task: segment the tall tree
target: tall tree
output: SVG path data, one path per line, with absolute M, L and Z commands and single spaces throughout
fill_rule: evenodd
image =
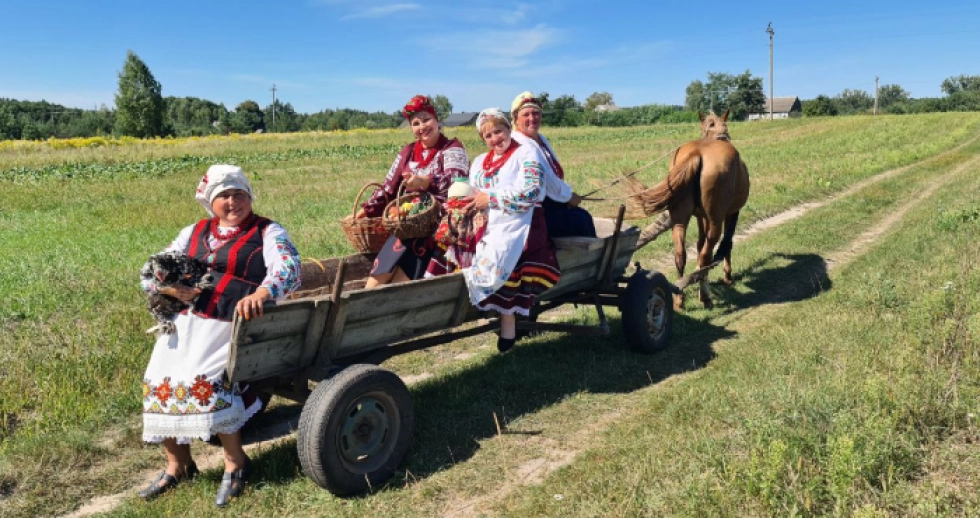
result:
M 598 105 L 599 106 L 612 104 L 613 100 L 612 94 L 608 92 L 595 92 L 587 97 L 584 103 L 584 108 L 588 111 L 594 111 Z
M 878 91 L 878 104 L 880 109 L 884 110 L 893 105 L 908 101 L 911 97 L 909 93 L 897 84 L 888 84 L 880 87 Z
M 263 113 L 257 103 L 251 100 L 246 100 L 239 104 L 236 108 L 234 113 L 230 115 L 229 120 L 231 131 L 237 133 L 251 133 L 264 128 Z
M 949 95 L 962 91 L 976 91 L 980 92 L 980 76 L 971 76 L 961 75 L 959 76 L 951 77 L 944 80 L 941 86 L 942 91 Z
M 453 105 L 445 95 L 437 95 L 432 98 L 432 102 L 436 110 L 439 120 L 443 121 L 452 113 Z
M 685 109 L 692 111 L 707 111 L 708 107 L 708 98 L 705 91 L 705 86 L 703 82 L 696 79 L 689 84 L 686 89 L 685 104 Z
M 837 109 L 831 99 L 825 95 L 818 95 L 815 99 L 806 101 L 803 102 L 802 110 L 804 115 L 808 117 L 813 116 L 828 116 L 837 115 Z
M 850 114 L 868 112 L 873 106 L 873 98 L 866 92 L 862 90 L 857 90 L 845 89 L 834 98 L 834 102 L 838 109 L 838 112 L 845 115 Z
M 685 105 L 688 109 L 704 111 L 711 109 L 718 113 L 726 109 L 730 109 L 730 119 L 739 120 L 747 118 L 748 114 L 762 112 L 765 105 L 765 95 L 763 91 L 761 78 L 752 76 L 750 71 L 746 70 L 743 74 L 735 75 L 724 73 L 708 73 L 708 79 L 706 83 L 696 80 L 689 84 L 686 90 L 686 100 Z
M 118 89 L 115 99 L 116 109 L 116 129 L 120 134 L 144 138 L 159 136 L 164 133 L 164 105 L 160 83 L 156 81 L 146 64 L 131 50 L 129 50 L 122 70 L 119 74 Z

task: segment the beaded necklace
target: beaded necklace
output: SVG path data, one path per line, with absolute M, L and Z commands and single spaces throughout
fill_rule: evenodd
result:
M 496 173 L 513 154 L 519 146 L 516 140 L 511 140 L 509 147 L 501 157 L 497 159 L 493 159 L 494 153 L 491 151 L 486 154 L 482 162 L 482 168 L 486 175 L 490 175 Z

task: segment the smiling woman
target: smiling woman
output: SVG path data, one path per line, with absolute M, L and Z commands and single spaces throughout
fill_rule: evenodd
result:
M 440 205 L 446 201 L 448 190 L 455 178 L 466 178 L 470 161 L 462 144 L 457 138 L 449 139 L 440 131 L 440 123 L 433 103 L 427 96 L 416 95 L 403 107 L 402 114 L 409 122 L 415 141 L 403 147 L 387 173 L 383 186 L 376 191 L 357 214 L 357 218 L 381 216 L 389 199 L 394 199 L 403 183 L 405 192 L 429 192 Z M 398 283 L 420 278 L 424 275 L 436 249 L 436 244 L 432 236 L 422 238 L 401 240 L 392 235 L 386 242 L 379 253 L 366 285 L 370 288 L 390 283 Z
M 162 443 L 168 460 L 167 468 L 139 496 L 151 500 L 198 472 L 188 445 L 194 439 L 208 440 L 213 434 L 218 436 L 225 451 L 225 473 L 215 501 L 219 507 L 243 492 L 252 464 L 242 448 L 240 428 L 262 407 L 256 396 L 229 382 L 225 375 L 233 318 L 236 313 L 246 319 L 262 315 L 264 301 L 281 298 L 297 288 L 300 282 L 300 257 L 284 229 L 275 222 L 257 215 L 252 210 L 254 195 L 250 184 L 238 166 L 216 165 L 210 167 L 197 188 L 196 199 L 212 217 L 184 228 L 165 251 L 184 253 L 206 264 L 214 279 L 213 286 L 203 290 L 184 286 L 160 287 L 146 266 L 141 273 L 143 290 L 176 298 L 192 306 L 175 318 L 172 333 L 159 336 L 143 378 L 143 438 L 145 442 Z
M 527 316 L 536 297 L 558 282 L 561 276 L 555 246 L 549 238 L 541 206 L 548 188 L 544 179 L 544 158 L 537 147 L 518 143 L 512 136 L 510 123 L 498 108 L 489 108 L 481 112 L 477 119 L 477 126 L 490 151 L 475 158 L 470 174 L 470 183 L 475 193 L 467 210 L 486 214 L 487 224 L 483 236 L 477 244 L 471 266 L 463 270 L 471 302 L 481 310 L 494 310 L 500 314 L 501 327 L 497 347 L 502 352 L 509 350 L 516 341 L 516 314 Z

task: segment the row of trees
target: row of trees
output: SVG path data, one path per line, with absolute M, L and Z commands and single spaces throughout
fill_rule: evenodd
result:
M 348 109 L 325 110 L 310 114 L 297 113 L 290 103 L 279 100 L 262 108 L 256 101 L 246 100 L 229 111 L 224 105 L 193 97 L 163 97 L 161 85 L 135 53 L 129 51 L 119 78 L 114 110 L 104 106 L 94 110 L 84 110 L 50 103 L 0 99 L 0 139 L 36 140 L 51 137 L 68 138 L 115 134 L 140 137 L 205 135 L 265 131 L 283 132 L 397 127 L 402 119 L 398 112 L 370 112 Z M 562 95 L 553 99 L 547 92 L 539 94 L 543 107 L 543 124 L 547 126 L 624 126 L 696 121 L 696 112 L 730 110 L 730 120 L 743 120 L 751 113 L 764 113 L 766 108 L 763 81 L 746 70 L 743 74 L 707 73 L 707 81 L 695 80 L 686 87 L 685 106 L 649 105 L 618 109 L 613 103 L 613 96 L 608 92 L 595 92 L 580 103 L 573 95 Z M 899 85 L 883 85 L 878 91 L 878 110 L 884 113 L 910 113 L 944 111 L 980 111 L 980 76 L 962 75 L 945 79 L 941 86 L 946 97 L 914 99 Z M 875 99 L 866 91 L 846 89 L 834 97 L 823 95 L 803 102 L 803 116 L 845 115 L 872 111 Z M 436 95 L 433 100 L 441 119 L 452 113 L 453 105 L 446 96 Z

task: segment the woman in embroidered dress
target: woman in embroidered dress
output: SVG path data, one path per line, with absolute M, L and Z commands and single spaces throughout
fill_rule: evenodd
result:
M 157 287 L 147 266 L 141 273 L 143 290 L 175 296 L 193 307 L 175 318 L 176 334 L 161 336 L 156 342 L 143 381 L 143 441 L 163 444 L 168 463 L 166 469 L 139 496 L 150 500 L 198 473 L 189 446 L 192 439 L 206 440 L 217 434 L 224 449 L 224 476 L 215 501 L 219 507 L 243 492 L 250 470 L 250 460 L 242 448 L 240 427 L 262 407 L 255 395 L 229 382 L 224 376 L 232 329 L 231 321 L 235 312 L 247 319 L 262 315 L 264 301 L 282 298 L 300 285 L 300 257 L 285 230 L 279 224 L 252 213 L 253 192 L 240 167 L 228 165 L 215 165 L 210 167 L 197 188 L 196 198 L 211 216 L 183 229 L 165 251 L 179 251 L 206 262 L 215 278 L 216 288 L 203 291 L 186 287 Z
M 516 337 L 516 314 L 527 316 L 536 297 L 559 281 L 560 273 L 555 247 L 548 237 L 541 203 L 545 197 L 543 158 L 538 147 L 520 144 L 511 137 L 511 127 L 503 112 L 494 107 L 481 112 L 477 119 L 477 126 L 490 151 L 475 158 L 470 171 L 470 183 L 475 192 L 468 209 L 486 213 L 487 224 L 482 237 L 477 244 L 471 266 L 463 270 L 471 302 L 482 310 L 496 310 L 500 315 L 501 326 L 497 347 L 503 353 L 514 345 Z
M 583 208 L 579 206 L 582 198 L 573 192 L 571 187 L 564 181 L 564 171 L 549 141 L 539 132 L 541 124 L 542 114 L 541 102 L 528 90 L 518 95 L 512 102 L 511 113 L 515 128 L 513 138 L 522 144 L 531 144 L 539 147 L 545 158 L 547 197 L 543 204 L 549 237 L 585 236 L 596 237 L 595 226 L 591 215 Z
M 401 184 L 405 182 L 405 192 L 426 191 L 433 195 L 440 206 L 446 201 L 446 193 L 455 178 L 467 176 L 469 164 L 468 156 L 461 142 L 457 138 L 450 139 L 442 134 L 438 117 L 434 106 L 428 96 L 416 95 L 403 107 L 402 114 L 409 122 L 416 141 L 403 147 L 396 157 L 386 176 L 382 189 L 377 190 L 358 212 L 356 217 L 377 217 L 382 214 L 388 201 L 395 198 Z M 436 248 L 432 237 L 403 240 L 391 236 L 383 246 L 377 257 L 365 287 L 370 288 L 389 283 L 398 283 L 421 278 L 424 274 Z

